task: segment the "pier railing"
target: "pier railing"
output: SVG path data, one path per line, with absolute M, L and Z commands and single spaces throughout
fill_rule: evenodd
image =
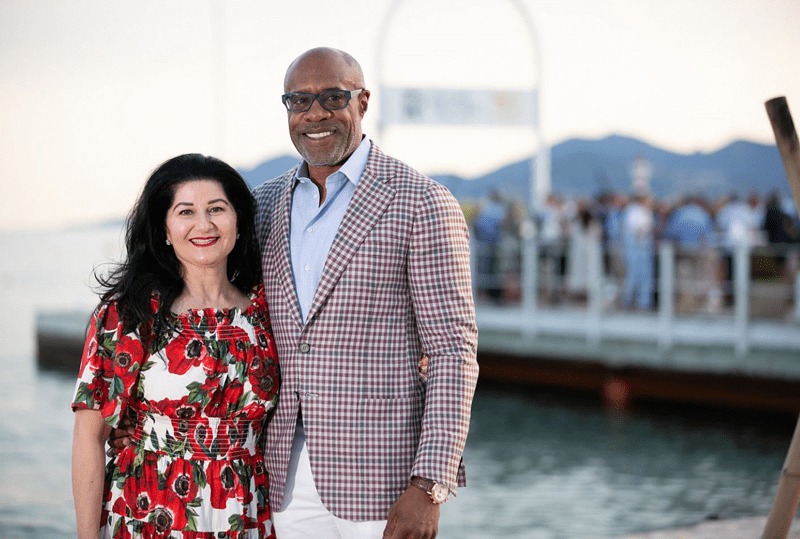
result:
M 473 281 L 480 329 L 519 333 L 530 339 L 538 336 L 557 335 L 584 337 L 589 345 L 615 339 L 656 343 L 660 350 L 667 351 L 677 344 L 731 346 L 739 358 L 754 348 L 800 351 L 800 278 L 797 246 L 781 245 L 685 248 L 666 241 L 645 245 L 632 269 L 630 246 L 606 245 L 590 235 L 577 245 L 573 242 L 544 243 L 536 239 L 508 239 L 494 246 L 472 241 Z M 630 271 L 636 271 L 638 278 L 631 294 Z

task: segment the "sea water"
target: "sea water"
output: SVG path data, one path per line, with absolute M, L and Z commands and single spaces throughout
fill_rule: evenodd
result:
M 709 518 L 734 518 L 768 514 L 794 425 L 794 418 L 729 410 L 678 407 L 666 404 L 639 405 L 625 417 L 607 415 L 596 396 L 535 388 L 481 384 L 475 397 L 471 427 L 464 458 L 467 466 L 468 486 L 441 508 L 440 539 L 515 538 L 618 538 L 631 533 L 692 525 Z M 0 539 L 51 539 L 75 536 L 70 479 L 70 458 L 73 416 L 70 407 L 79 358 L 75 358 L 75 373 L 42 372 L 35 361 L 35 312 L 71 309 L 90 311 L 96 301 L 90 287 L 92 270 L 99 264 L 119 258 L 121 240 L 119 225 L 79 229 L 0 232 L 0 321 L 2 325 L 0 359 L 3 389 L 0 393 Z

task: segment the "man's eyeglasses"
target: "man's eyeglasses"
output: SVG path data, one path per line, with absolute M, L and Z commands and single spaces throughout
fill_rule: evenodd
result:
M 335 89 L 331 90 L 327 90 L 318 94 L 314 94 L 299 92 L 286 93 L 282 95 L 282 101 L 289 112 L 297 113 L 309 111 L 316 99 L 325 110 L 332 111 L 344 109 L 348 105 L 351 98 L 357 95 L 365 89 L 351 90 L 353 91 Z

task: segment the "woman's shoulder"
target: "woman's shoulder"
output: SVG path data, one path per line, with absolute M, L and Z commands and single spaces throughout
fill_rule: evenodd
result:
M 92 322 L 98 330 L 102 328 L 107 331 L 114 329 L 122 329 L 124 322 L 125 305 L 118 295 L 114 295 L 109 297 L 103 297 L 95 308 L 92 317 Z M 160 307 L 160 293 L 154 289 L 150 296 L 150 305 L 153 318 L 157 314 Z
M 93 323 L 98 330 L 103 329 L 109 330 L 114 329 L 121 323 L 121 316 L 122 308 L 120 300 L 116 296 L 102 298 L 93 311 L 92 318 Z

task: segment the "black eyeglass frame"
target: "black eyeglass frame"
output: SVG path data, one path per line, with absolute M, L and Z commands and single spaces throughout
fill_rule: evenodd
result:
M 330 111 L 342 110 L 348 106 L 351 99 L 366 89 L 361 87 L 360 89 L 352 90 L 330 89 L 317 94 L 301 92 L 293 92 L 281 95 L 281 100 L 289 112 L 296 113 L 307 112 L 313 105 L 314 101 L 318 101 L 323 109 Z M 331 108 L 325 105 L 322 98 L 333 93 L 340 93 L 345 95 L 346 99 L 343 105 L 339 107 Z M 295 96 L 304 96 L 309 99 L 307 108 L 300 110 L 293 110 L 290 106 L 290 99 Z

